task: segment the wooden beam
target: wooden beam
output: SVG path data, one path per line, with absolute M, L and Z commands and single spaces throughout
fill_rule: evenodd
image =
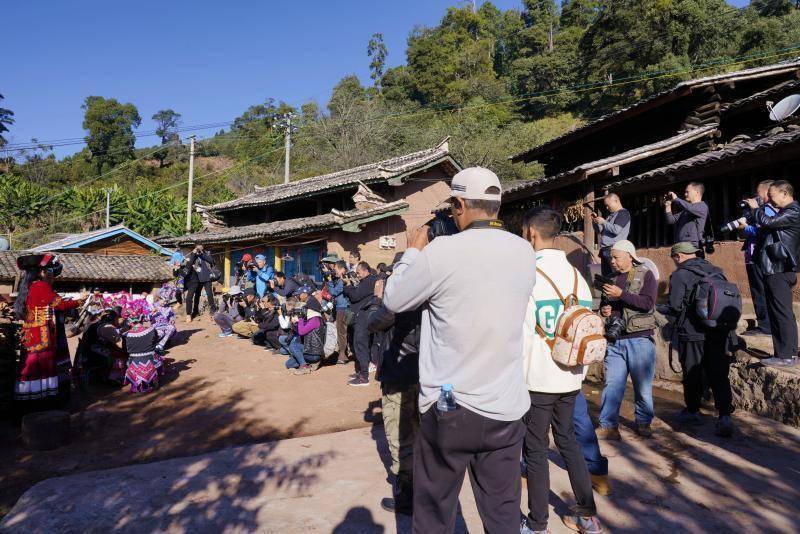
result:
M 584 243 L 586 247 L 594 253 L 595 251 L 595 232 L 590 208 L 585 205 L 583 214 L 584 232 Z M 584 202 L 593 205 L 595 200 L 595 193 L 591 183 L 586 185 L 584 197 Z

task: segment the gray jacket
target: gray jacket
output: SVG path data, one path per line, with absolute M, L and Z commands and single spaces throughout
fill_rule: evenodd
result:
M 630 229 L 631 219 L 630 212 L 626 209 L 622 208 L 616 212 L 612 213 L 605 219 L 605 223 L 596 225 L 600 233 L 600 239 L 599 243 L 601 248 L 613 246 L 616 242 L 628 239 Z
M 665 218 L 668 225 L 675 225 L 674 238 L 674 243 L 683 242 L 691 242 L 695 247 L 699 247 L 709 213 L 708 205 L 703 201 L 692 204 L 682 199 L 676 199 L 672 203 L 673 213 L 665 213 Z M 674 212 L 676 204 L 680 209 L 677 214 Z

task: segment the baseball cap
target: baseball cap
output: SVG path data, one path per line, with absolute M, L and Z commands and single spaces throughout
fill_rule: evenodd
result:
M 502 188 L 499 179 L 495 173 L 488 169 L 480 167 L 471 167 L 459 171 L 453 178 L 451 184 L 451 196 L 471 200 L 501 200 L 501 196 Z M 492 187 L 497 188 L 498 192 L 492 193 L 486 192 Z
M 677 253 L 690 254 L 698 253 L 700 249 L 696 248 L 692 243 L 688 242 L 679 242 L 672 246 L 670 254 L 671 256 Z
M 312 292 L 310 287 L 306 285 L 303 286 L 294 291 L 293 296 L 299 296 L 299 295 L 304 293 L 309 294 Z
M 233 296 L 234 295 L 238 295 L 242 293 L 242 290 L 240 286 L 236 285 L 230 288 L 228 294 Z
M 332 253 L 327 255 L 321 259 L 321 262 L 326 263 L 335 263 L 339 261 L 340 259 L 336 253 Z
M 251 254 L 247 253 L 242 256 L 242 261 L 245 262 L 251 262 L 252 260 L 253 259 Z
M 612 245 L 612 251 L 616 250 L 626 252 L 630 254 L 634 261 L 638 263 L 642 263 L 642 261 L 636 254 L 636 250 L 633 244 L 628 240 L 620 240 Z
M 257 260 L 265 260 L 266 258 L 263 254 L 259 254 L 255 256 L 256 261 Z

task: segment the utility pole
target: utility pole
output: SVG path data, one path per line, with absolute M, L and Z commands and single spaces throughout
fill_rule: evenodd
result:
M 188 192 L 187 203 L 187 215 L 186 230 L 187 234 L 191 233 L 192 225 L 192 220 L 193 202 L 192 198 L 193 194 L 194 167 L 195 149 L 195 134 L 190 137 L 190 149 L 189 172 Z
M 285 155 L 284 178 L 284 183 L 289 183 L 290 179 L 291 135 L 296 128 L 292 125 L 292 120 L 295 115 L 290 112 L 285 114 L 275 123 L 275 127 L 279 128 L 283 128 L 285 137 Z
M 110 228 L 110 190 L 106 188 L 106 228 Z

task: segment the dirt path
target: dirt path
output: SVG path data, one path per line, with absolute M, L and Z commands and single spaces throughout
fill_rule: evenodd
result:
M 203 453 L 234 445 L 327 433 L 371 425 L 379 411 L 379 386 L 375 383 L 363 388 L 348 387 L 345 380 L 353 370 L 353 365 L 324 367 L 311 375 L 295 376 L 284 368 L 285 358 L 252 345 L 249 341 L 217 338 L 218 329 L 206 317 L 189 325 L 181 324 L 178 343 L 168 354 L 167 376 L 160 390 L 149 395 L 132 395 L 123 389 L 95 387 L 87 394 L 76 394 L 71 405 L 73 435 L 70 445 L 54 451 L 40 452 L 26 450 L 20 441 L 18 427 L 6 421 L 0 423 L 0 516 L 5 514 L 24 491 L 38 481 L 55 476 Z

